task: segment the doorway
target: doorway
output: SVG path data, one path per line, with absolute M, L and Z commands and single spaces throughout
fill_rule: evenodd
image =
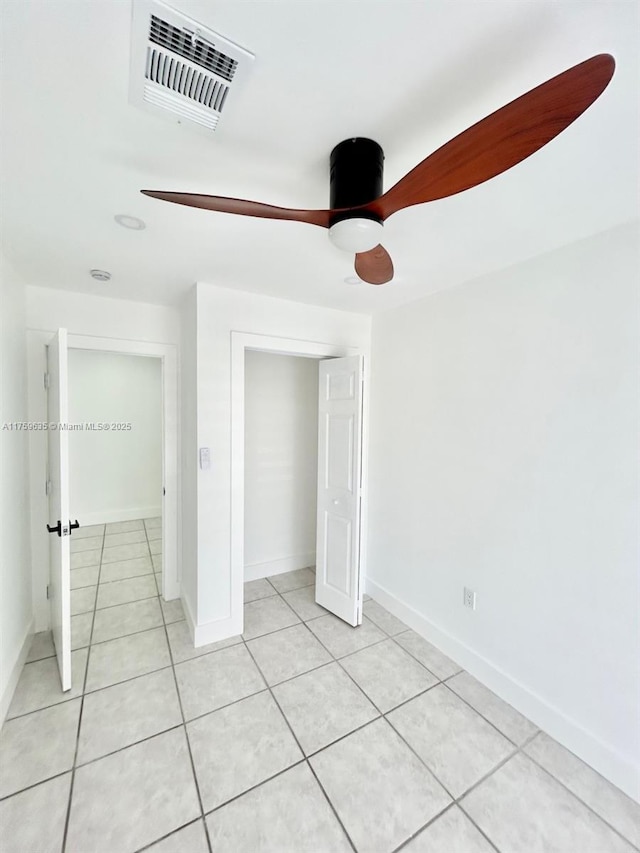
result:
M 178 573 L 178 441 L 177 358 L 174 346 L 69 334 L 70 358 L 85 364 L 86 381 L 91 381 L 91 368 L 111 374 L 115 382 L 127 369 L 137 371 L 137 382 L 128 384 L 130 398 L 135 396 L 135 384 L 140 389 L 147 386 L 147 402 L 131 400 L 131 406 L 138 406 L 137 414 L 139 435 L 130 444 L 126 439 L 134 433 L 133 420 L 131 430 L 119 429 L 120 443 L 128 449 L 121 460 L 122 479 L 132 480 L 134 475 L 149 479 L 148 488 L 143 487 L 126 498 L 115 484 L 117 478 L 105 471 L 103 483 L 110 501 L 99 509 L 105 523 L 121 523 L 135 521 L 140 514 L 145 518 L 161 518 L 161 595 L 168 601 L 180 596 L 180 579 Z M 141 450 L 144 444 L 143 434 L 150 441 L 156 442 L 156 452 L 143 454 L 147 461 L 143 463 L 133 451 L 137 439 L 142 439 Z M 157 402 L 158 391 L 151 389 L 150 374 L 159 371 L 159 406 Z M 95 507 L 88 508 L 84 523 L 96 523 Z M 112 418 L 108 423 L 130 423 Z M 126 503 L 124 514 L 116 505 Z M 79 484 L 72 481 L 72 491 Z M 155 394 L 153 402 L 149 397 Z
M 68 438 L 69 506 L 73 519 L 81 525 L 70 536 L 70 598 L 71 650 L 82 648 L 101 637 L 110 638 L 108 623 L 128 617 L 132 628 L 155 627 L 162 615 L 156 598 L 162 586 L 162 363 L 160 358 L 69 347 L 67 360 L 69 433 Z
M 316 359 L 251 350 L 247 350 L 245 356 L 244 577 L 245 582 L 306 568 L 315 568 L 316 536 L 316 511 L 318 431 L 318 368 Z
M 83 428 L 69 433 L 69 459 L 71 511 L 83 527 L 101 524 L 113 524 L 158 517 L 162 515 L 162 364 L 159 358 L 83 349 L 70 347 L 68 352 L 69 422 Z
M 343 502 L 335 492 L 331 494 L 330 507 L 321 504 L 319 532 L 316 539 L 322 570 L 316 577 L 316 594 L 318 602 L 354 626 L 362 622 L 362 583 L 363 561 L 361 547 L 366 487 L 359 473 L 366 446 L 366 410 L 362 368 L 362 354 L 355 348 L 236 332 L 232 332 L 232 389 L 231 412 L 232 419 L 231 474 L 231 621 L 238 632 L 242 632 L 245 571 L 245 442 L 246 438 L 245 357 L 252 351 L 283 356 L 295 356 L 314 361 L 316 371 L 319 363 L 326 365 L 333 363 L 336 372 L 333 378 L 324 371 L 317 400 L 319 404 L 328 394 L 329 408 L 323 412 L 322 424 L 330 426 L 329 432 L 320 431 L 321 470 L 333 474 L 340 449 L 344 449 L 343 458 L 353 464 L 343 479 L 355 499 L 351 516 L 343 525 L 331 525 L 341 510 Z M 333 429 L 340 418 L 346 424 L 351 417 L 351 436 L 357 433 L 357 441 L 344 444 L 340 427 Z M 351 398 L 352 413 L 348 415 L 345 409 L 336 419 L 330 410 L 337 403 L 338 407 L 347 404 L 347 397 Z M 326 502 L 334 485 L 327 482 L 316 494 Z M 337 533 L 339 526 L 348 536 Z M 343 394 L 343 388 L 350 388 L 349 394 Z M 318 456 L 314 466 L 318 471 Z
M 146 536 L 148 542 L 157 542 L 148 548 L 152 555 L 155 550 L 162 550 L 162 570 L 156 575 L 161 585 L 161 595 L 167 602 L 180 596 L 180 579 L 178 573 L 178 437 L 177 354 L 175 345 L 71 334 L 67 336 L 65 330 L 59 330 L 57 337 L 65 340 L 64 372 L 66 385 L 67 344 L 70 349 L 150 357 L 161 363 L 161 406 L 154 416 L 161 422 L 162 522 L 160 528 L 153 528 L 154 521 L 144 525 L 147 535 L 147 527 L 154 532 Z M 33 577 L 33 598 L 36 634 L 47 632 L 54 624 L 48 591 L 52 570 L 50 549 L 54 538 L 47 531 L 47 524 L 51 521 L 47 491 L 43 486 L 47 478 L 50 432 L 33 431 L 30 436 L 32 557 Z M 47 349 L 52 340 L 51 332 L 28 331 L 29 373 L 30 392 L 29 401 L 30 419 L 37 423 L 47 421 Z M 69 560 L 67 556 L 66 603 L 63 608 L 69 629 Z M 56 512 L 56 518 L 70 518 L 75 507 L 69 507 L 61 514 Z M 64 536 L 68 556 L 71 537 Z M 90 516 L 85 516 L 84 525 L 91 521 Z M 66 418 L 54 418 L 71 422 L 67 413 Z M 41 379 L 45 373 L 45 388 Z

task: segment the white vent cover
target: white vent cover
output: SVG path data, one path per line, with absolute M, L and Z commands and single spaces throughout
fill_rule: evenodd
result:
M 192 122 L 210 131 L 215 130 L 232 93 L 240 85 L 251 66 L 254 56 L 225 38 L 155 0 L 133 0 L 132 43 L 130 93 L 130 102 L 149 111 L 166 115 L 170 113 L 173 120 Z

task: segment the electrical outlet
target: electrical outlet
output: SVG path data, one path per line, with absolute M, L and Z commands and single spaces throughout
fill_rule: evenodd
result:
M 464 589 L 464 596 L 463 600 L 464 606 L 468 607 L 473 610 L 477 609 L 476 608 L 476 592 L 466 587 Z

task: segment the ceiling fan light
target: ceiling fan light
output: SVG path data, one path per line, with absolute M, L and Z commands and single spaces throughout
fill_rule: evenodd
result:
M 340 249 L 352 253 L 367 252 L 379 244 L 382 238 L 383 223 L 371 219 L 363 218 L 349 218 L 337 222 L 329 228 L 329 237 L 332 243 Z

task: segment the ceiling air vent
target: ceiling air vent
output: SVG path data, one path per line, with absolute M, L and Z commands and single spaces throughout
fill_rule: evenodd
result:
M 216 130 L 221 116 L 227 106 L 232 89 L 236 91 L 251 66 L 254 56 L 225 38 L 155 0 L 134 0 L 133 7 L 130 99 L 133 104 L 153 112 L 168 115 L 174 120 L 191 122 L 209 131 Z

